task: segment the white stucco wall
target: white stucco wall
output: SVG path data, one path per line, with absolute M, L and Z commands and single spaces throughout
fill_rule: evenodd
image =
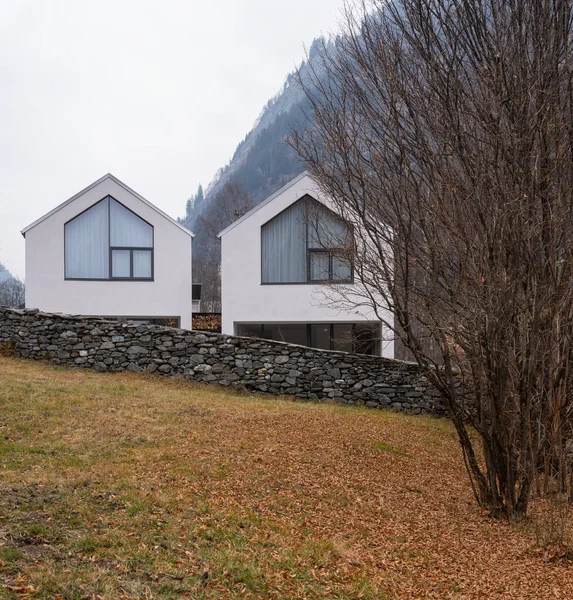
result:
M 105 178 L 96 185 L 26 232 L 26 307 L 39 309 L 43 311 L 94 316 L 163 317 L 180 317 L 182 328 L 191 329 L 191 311 L 192 271 L 191 267 L 192 237 L 163 215 L 155 210 L 114 179 Z M 71 219 L 108 195 L 112 196 L 154 227 L 154 281 L 72 281 L 64 279 L 64 224 Z
M 246 219 L 224 232 L 221 238 L 222 244 L 222 332 L 228 334 L 235 334 L 235 323 L 328 323 L 377 321 L 375 314 L 368 307 L 358 307 L 350 311 L 342 310 L 328 302 L 325 294 L 331 296 L 333 287 L 309 284 L 261 284 L 261 226 L 297 200 L 308 194 L 329 206 L 329 202 L 322 196 L 311 177 L 305 175 L 252 213 Z M 393 342 L 389 340 L 381 343 L 381 355 L 394 358 Z M 388 337 L 388 332 L 383 332 L 383 337 Z

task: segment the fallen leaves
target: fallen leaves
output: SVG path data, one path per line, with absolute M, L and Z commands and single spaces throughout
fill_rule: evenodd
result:
M 14 443 L 1 455 L 0 511 L 4 546 L 0 545 L 0 574 L 11 597 L 85 597 L 94 600 L 161 598 L 167 589 L 173 597 L 214 598 L 319 598 L 504 600 L 573 598 L 573 578 L 561 551 L 539 551 L 526 522 L 519 527 L 490 520 L 474 505 L 453 430 L 447 421 L 323 405 L 301 404 L 231 393 L 184 382 L 151 379 L 133 374 L 110 376 L 0 358 L 0 405 L 3 431 Z M 45 447 L 46 454 L 24 452 L 29 447 Z M 10 543 L 21 555 L 1 552 Z
M 32 596 L 38 593 L 38 589 L 32 585 L 26 583 L 26 579 L 22 575 L 18 575 L 15 579 L 5 584 L 4 587 L 7 590 L 16 594 L 21 598 Z

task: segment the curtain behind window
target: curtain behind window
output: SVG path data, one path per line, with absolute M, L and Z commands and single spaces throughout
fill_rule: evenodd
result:
M 150 250 L 133 250 L 133 278 L 152 278 L 152 259 Z
M 262 258 L 262 283 L 303 283 L 307 281 L 306 251 L 306 224 L 305 201 L 298 201 L 264 225 L 261 230 Z
M 110 198 L 111 220 L 110 224 L 111 244 L 112 247 L 140 247 L 151 248 L 153 245 L 153 227 L 144 221 L 132 212 L 114 200 Z
M 131 254 L 130 250 L 112 250 L 112 277 L 117 278 L 129 278 L 131 275 Z
M 65 225 L 65 277 L 81 279 L 107 279 L 109 275 L 109 233 L 108 202 L 106 198 L 78 216 Z
M 315 249 L 344 248 L 350 243 L 350 231 L 348 225 L 340 217 L 318 202 L 313 200 L 308 200 L 308 249 Z

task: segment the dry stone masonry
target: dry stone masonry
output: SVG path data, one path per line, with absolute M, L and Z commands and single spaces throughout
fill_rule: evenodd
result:
M 292 396 L 304 400 L 330 401 L 417 413 L 446 414 L 437 392 L 431 387 L 416 365 L 376 357 L 313 349 L 279 342 L 170 328 L 154 325 L 138 325 L 131 323 L 45 313 L 30 309 L 20 310 L 0 307 L 0 347 L 12 352 L 17 356 L 104 372 L 135 371 L 175 377 L 266 393 Z

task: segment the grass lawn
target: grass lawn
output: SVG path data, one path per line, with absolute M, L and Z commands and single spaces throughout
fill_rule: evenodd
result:
M 537 549 L 528 524 L 517 527 L 491 520 L 475 507 L 452 426 L 444 420 L 238 394 L 225 389 L 127 373 L 114 375 L 59 368 L 0 356 L 0 598 L 109 599 L 171 598 L 416 599 L 573 598 L 573 571 Z

